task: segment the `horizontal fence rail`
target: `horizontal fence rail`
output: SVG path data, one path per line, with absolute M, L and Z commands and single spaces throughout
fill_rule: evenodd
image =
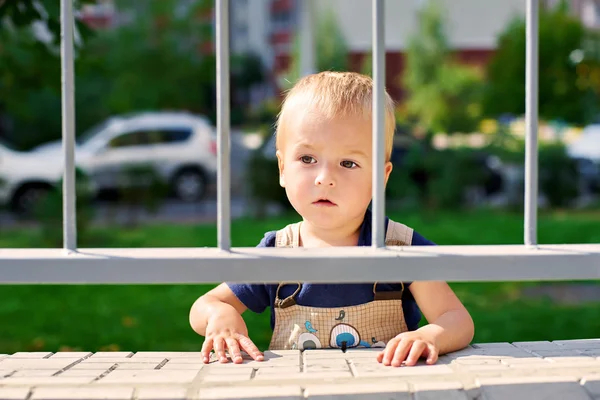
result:
M 392 282 L 421 280 L 468 281 L 492 281 L 585 280 L 600 279 L 600 244 L 537 245 L 537 144 L 538 118 L 537 114 L 538 28 L 539 0 L 527 0 L 526 109 L 527 130 L 526 181 L 524 224 L 524 245 L 446 246 L 385 247 L 383 230 L 385 201 L 383 184 L 384 130 L 384 89 L 385 75 L 384 0 L 373 0 L 373 61 L 374 83 L 373 129 L 374 169 L 372 246 L 307 249 L 231 248 L 230 179 L 230 153 L 229 38 L 228 34 L 229 0 L 216 0 L 217 99 L 218 165 L 218 248 L 200 248 L 77 249 L 75 215 L 73 64 L 73 13 L 71 0 L 61 0 L 61 35 L 64 161 L 64 249 L 0 249 L 0 283 L 35 284 L 43 283 L 66 284 L 160 284 L 187 283 L 308 281 L 317 283 L 334 282 L 344 283 L 382 281 Z
M 376 248 L 368 247 L 345 247 L 300 249 L 274 248 L 233 248 L 228 253 L 216 248 L 147 248 L 125 249 L 80 249 L 79 253 L 67 254 L 60 249 L 30 249 L 0 250 L 0 281 L 7 283 L 141 283 L 212 283 L 225 281 L 254 282 L 304 281 L 313 282 L 355 282 L 433 280 L 458 281 L 561 280 L 583 280 L 600 279 L 600 244 L 582 244 L 578 245 L 540 245 L 534 249 L 519 245 L 463 246 L 425 246 Z

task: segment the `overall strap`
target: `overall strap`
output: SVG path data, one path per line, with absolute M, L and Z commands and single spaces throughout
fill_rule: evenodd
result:
M 388 224 L 385 241 L 386 246 L 410 246 L 412 243 L 413 229 L 405 225 L 388 219 Z M 401 281 L 401 291 L 389 291 L 377 292 L 377 283 L 376 281 L 373 287 L 374 296 L 374 300 L 395 300 L 402 299 L 404 289 L 404 285 Z
M 386 234 L 385 241 L 386 246 L 412 246 L 413 229 L 403 224 L 390 220 L 389 220 Z
M 277 231 L 275 243 L 275 247 L 280 247 L 295 248 L 299 247 L 300 227 L 301 222 L 288 225 L 282 229 Z M 302 286 L 300 282 L 295 282 L 297 287 L 293 294 L 286 298 L 282 299 L 279 296 L 280 289 L 288 283 L 283 282 L 278 285 L 276 292 L 276 296 L 274 304 L 275 308 L 286 308 L 296 304 L 295 297 L 300 291 Z
M 299 223 L 290 224 L 280 230 L 276 234 L 275 247 L 299 247 L 300 230 L 300 226 L 301 222 L 297 222 Z

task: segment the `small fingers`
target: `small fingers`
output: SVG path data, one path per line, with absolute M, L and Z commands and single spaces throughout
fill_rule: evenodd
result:
M 205 364 L 210 362 L 210 356 L 213 345 L 213 339 L 211 338 L 205 338 L 204 342 L 203 343 L 201 351 L 202 359 Z
M 216 355 L 218 359 L 221 363 L 227 363 L 227 359 L 225 351 L 225 343 L 223 338 L 222 337 L 218 337 L 214 339 L 213 345 Z
M 405 360 L 414 343 L 412 340 L 402 340 L 397 346 L 389 365 L 397 367 L 401 366 Z
M 428 355 L 426 361 L 427 364 L 435 364 L 438 360 L 439 355 L 439 351 L 437 347 L 432 344 L 428 344 Z
M 386 347 L 383 352 L 382 361 L 383 364 L 387 366 L 391 365 L 391 363 L 394 357 L 395 352 L 397 348 L 402 341 L 398 338 L 394 338 L 387 343 Z
M 229 355 L 234 363 L 242 363 L 243 360 L 241 355 L 240 348 L 238 344 L 237 340 L 231 337 L 229 337 L 225 339 L 229 353 Z
M 254 360 L 259 361 L 264 361 L 264 356 L 250 338 L 239 334 L 239 343 L 242 349 L 248 353 Z
M 417 362 L 423 353 L 427 351 L 427 343 L 421 340 L 418 340 L 413 343 L 407 356 L 405 365 L 410 366 L 414 366 Z M 400 365 L 403 360 L 398 361 L 398 366 Z

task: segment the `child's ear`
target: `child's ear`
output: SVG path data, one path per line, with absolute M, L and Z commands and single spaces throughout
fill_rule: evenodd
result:
M 393 167 L 392 163 L 388 161 L 385 165 L 384 170 L 384 174 L 385 180 L 384 178 L 385 183 L 384 186 L 386 186 L 390 175 L 392 171 Z
M 276 154 L 278 162 L 279 174 L 279 182 L 281 187 L 285 187 L 284 171 L 284 167 L 283 156 L 280 150 L 276 150 Z

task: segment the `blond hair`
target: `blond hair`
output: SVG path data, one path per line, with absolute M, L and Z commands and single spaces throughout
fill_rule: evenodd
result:
M 276 122 L 276 138 L 277 148 L 280 148 L 281 138 L 286 128 L 286 121 L 292 113 L 297 112 L 297 107 L 301 104 L 305 109 L 308 105 L 311 109 L 318 110 L 318 114 L 328 119 L 352 116 L 360 116 L 372 121 L 373 80 L 368 76 L 353 72 L 336 72 L 326 71 L 303 77 L 287 92 Z M 386 161 L 390 160 L 393 144 L 393 138 L 395 127 L 394 103 L 386 90 L 385 95 L 385 153 Z

